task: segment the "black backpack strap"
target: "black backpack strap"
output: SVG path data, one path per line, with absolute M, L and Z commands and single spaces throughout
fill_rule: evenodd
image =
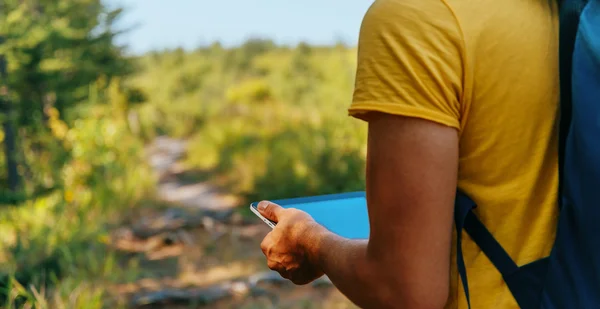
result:
M 470 297 L 466 269 L 464 259 L 462 252 L 462 231 L 464 230 L 477 245 L 499 272 L 502 276 L 520 308 L 525 309 L 538 309 L 539 307 L 541 292 L 544 279 L 547 269 L 547 258 L 519 267 L 491 233 L 477 217 L 473 210 L 477 207 L 474 201 L 464 194 L 458 191 L 455 202 L 455 223 L 457 230 L 457 261 L 458 271 L 462 281 L 465 294 L 469 308 L 471 308 Z
M 564 158 L 567 139 L 570 127 L 572 111 L 572 57 L 581 13 L 589 0 L 563 0 L 560 5 L 559 54 L 560 93 L 560 117 L 559 140 L 559 196 L 562 196 L 564 164 Z M 563 204 L 561 199 L 559 205 Z
M 471 307 L 466 268 L 462 251 L 462 230 L 466 232 L 480 248 L 502 275 L 521 308 L 539 308 L 539 297 L 547 266 L 547 259 L 543 259 L 521 267 L 516 264 L 473 212 L 477 206 L 468 196 L 458 191 L 455 202 L 455 223 L 457 231 L 457 255 L 458 271 L 462 281 L 469 308 Z M 565 0 L 560 2 L 560 40 L 559 44 L 560 104 L 559 159 L 559 192 L 562 193 L 563 182 L 562 178 L 563 172 L 565 148 L 571 122 L 572 104 L 572 56 L 581 13 L 589 0 Z
M 474 213 L 473 209 L 477 207 L 474 201 L 458 190 L 456 197 L 455 204 L 455 223 L 457 231 L 457 255 L 458 269 L 463 285 L 469 308 L 471 308 L 466 269 L 462 252 L 462 231 L 465 230 L 473 240 L 480 248 L 502 275 L 505 279 L 520 269 L 507 253 L 483 224 Z
M 466 269 L 462 252 L 462 232 L 464 228 L 466 218 L 469 212 L 470 213 L 472 209 L 476 207 L 475 203 L 465 195 L 458 191 L 456 196 L 455 203 L 455 211 L 454 216 L 455 224 L 457 232 L 457 266 L 460 277 L 461 278 L 464 291 L 468 304 L 468 308 L 471 309 L 470 298 L 467 276 Z

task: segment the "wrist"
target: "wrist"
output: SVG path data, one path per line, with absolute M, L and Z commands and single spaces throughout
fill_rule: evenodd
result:
M 326 228 L 319 224 L 313 221 L 305 227 L 302 238 L 304 240 L 301 242 L 302 248 L 306 255 L 307 255 L 308 259 L 312 265 L 320 269 L 322 268 L 321 261 L 321 253 L 327 238 L 330 233 Z

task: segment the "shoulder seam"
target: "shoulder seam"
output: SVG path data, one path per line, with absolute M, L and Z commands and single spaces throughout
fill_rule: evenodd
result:
M 465 124 L 468 117 L 468 112 L 470 108 L 471 102 L 471 97 L 467 90 L 470 91 L 473 89 L 468 85 L 471 81 L 471 78 L 469 78 L 469 66 L 466 47 L 464 31 L 459 19 L 454 10 L 446 0 L 440 0 L 447 8 L 453 17 L 455 21 L 461 36 L 461 48 L 462 50 L 461 55 L 462 59 L 463 81 L 463 85 L 460 99 L 462 112 L 460 122 L 460 135 L 462 135 L 463 129 Z

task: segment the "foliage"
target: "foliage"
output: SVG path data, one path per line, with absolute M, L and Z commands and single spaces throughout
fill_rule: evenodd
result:
M 348 117 L 346 111 L 352 95 L 356 50 L 342 46 L 323 47 L 301 44 L 295 47 L 279 46 L 268 40 L 253 39 L 235 48 L 224 48 L 217 43 L 188 53 L 181 49 L 150 53 L 136 59 L 127 58 L 113 40 L 118 33 L 112 26 L 121 14 L 121 9 L 110 10 L 99 0 L 3 0 L 0 4 L 0 55 L 7 60 L 8 74 L 0 78 L 0 121 L 4 126 L 0 133 L 0 142 L 15 141 L 10 158 L 17 158 L 18 172 L 24 179 L 24 191 L 7 190 L 8 173 L 0 170 L 0 205 L 0 251 L 0 307 L 69 308 L 114 308 L 116 304 L 106 304 L 106 284 L 134 277 L 135 266 L 117 272 L 116 254 L 106 243 L 109 227 L 121 220 L 146 196 L 151 196 L 154 181 L 142 155 L 144 144 L 161 134 L 191 140 L 186 161 L 188 167 L 210 172 L 236 193 L 254 200 L 361 190 L 364 185 L 366 126 Z M 0 156 L 0 166 L 9 166 L 6 153 Z
M 22 302 L 39 305 L 46 301 L 51 308 L 82 307 L 76 304 L 85 304 L 84 308 L 101 308 L 102 291 L 93 278 L 101 280 L 116 280 L 114 254 L 106 245 L 108 224 L 115 222 L 144 196 L 151 193 L 154 182 L 150 171 L 143 163 L 141 141 L 130 132 L 126 121 L 119 120 L 114 108 L 106 106 L 97 106 L 89 110 L 89 117 L 78 119 L 71 128 L 60 119 L 57 110 L 51 110 L 49 121 L 52 136 L 65 147 L 67 160 L 58 171 L 63 181 L 61 188 L 46 196 L 31 200 L 22 205 L 4 209 L 0 214 L 0 231 L 3 235 L 0 246 L 1 273 L 14 275 L 15 281 L 6 276 L 1 278 L 0 285 L 11 285 L 5 302 Z M 52 294 L 41 297 L 39 292 L 48 283 L 55 287 L 47 292 Z M 78 289 L 76 297 L 70 293 Z M 85 286 L 77 287 L 83 281 Z
M 68 159 L 59 150 L 62 146 L 47 132 L 52 111 L 57 111 L 60 118 L 70 126 L 81 117 L 82 104 L 92 105 L 108 101 L 103 97 L 115 79 L 119 80 L 132 72 L 135 68 L 132 62 L 123 55 L 123 48 L 113 42 L 119 33 L 113 25 L 121 16 L 122 8 L 110 9 L 100 0 L 25 0 L 7 0 L 0 3 L 0 67 L 7 69 L 0 69 L 0 122 L 4 127 L 3 141 L 7 146 L 2 160 L 7 166 L 6 171 L 0 172 L 0 186 L 10 188 L 13 192 L 2 189 L 10 197 L 0 200 L 17 202 L 25 197 L 60 185 L 60 176 L 53 172 Z M 145 95 L 138 89 L 130 88 L 124 82 L 118 84 L 127 99 L 118 108 L 127 112 L 130 107 L 145 100 Z M 49 165 L 36 166 L 37 158 L 50 153 L 54 156 Z M 22 185 L 16 190 L 16 182 Z
M 9 139 L 14 145 L 0 156 L 0 165 L 8 167 L 0 172 L 0 302 L 2 307 L 83 308 L 102 308 L 105 291 L 101 287 L 104 281 L 117 280 L 115 254 L 106 244 L 108 226 L 115 223 L 153 189 L 153 178 L 143 159 L 143 143 L 136 135 L 136 122 L 131 116 L 137 106 L 146 100 L 145 93 L 128 85 L 125 77 L 135 69 L 132 60 L 124 57 L 122 48 L 113 42 L 118 33 L 112 26 L 121 14 L 121 9 L 109 9 L 99 0 L 5 0 L 0 2 L 0 61 L 7 74 L 0 74 L 0 122 L 3 126 L 0 141 L 6 144 Z M 23 177 L 23 187 L 16 191 L 7 183 L 12 169 Z M 17 159 L 9 163 L 8 157 Z
M 4 39 L 4 43 L 0 45 L 0 53 L 7 58 L 8 76 L 6 83 L 12 94 L 12 98 L 18 111 L 19 123 L 25 126 L 39 126 L 45 117 L 44 110 L 53 106 L 65 117 L 70 107 L 86 99 L 87 86 L 102 76 L 108 77 L 121 76 L 131 71 L 131 67 L 123 57 L 121 48 L 112 43 L 116 34 L 113 24 L 121 14 L 121 10 L 108 10 L 100 0 L 57 1 L 53 0 L 25 1 L 5 0 L 0 11 L 0 34 Z
M 284 197 L 361 190 L 364 186 L 364 170 L 366 131 L 364 125 L 349 118 L 346 111 L 351 99 L 355 66 L 355 49 L 340 47 L 318 47 L 301 44 L 295 48 L 274 46 L 270 41 L 251 40 L 238 48 L 226 49 L 217 44 L 188 53 L 169 51 L 145 56 L 140 59 L 143 69 L 131 82 L 148 94 L 149 100 L 140 110 L 144 138 L 149 139 L 161 134 L 191 138 L 192 146 L 188 154 L 188 165 L 203 170 L 210 170 L 227 177 L 233 191 L 244 194 L 250 199 Z

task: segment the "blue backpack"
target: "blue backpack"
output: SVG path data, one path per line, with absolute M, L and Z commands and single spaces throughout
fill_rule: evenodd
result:
M 560 209 L 556 239 L 550 256 L 526 265 L 517 265 L 472 211 L 477 205 L 465 194 L 458 192 L 455 207 L 455 221 L 458 234 L 458 268 L 470 309 L 470 301 L 467 276 L 461 248 L 461 234 L 464 229 L 499 271 L 516 301 L 522 309 L 600 308 L 600 0 L 564 0 L 560 7 L 560 48 L 561 112 L 559 146 L 559 200 L 557 204 Z

